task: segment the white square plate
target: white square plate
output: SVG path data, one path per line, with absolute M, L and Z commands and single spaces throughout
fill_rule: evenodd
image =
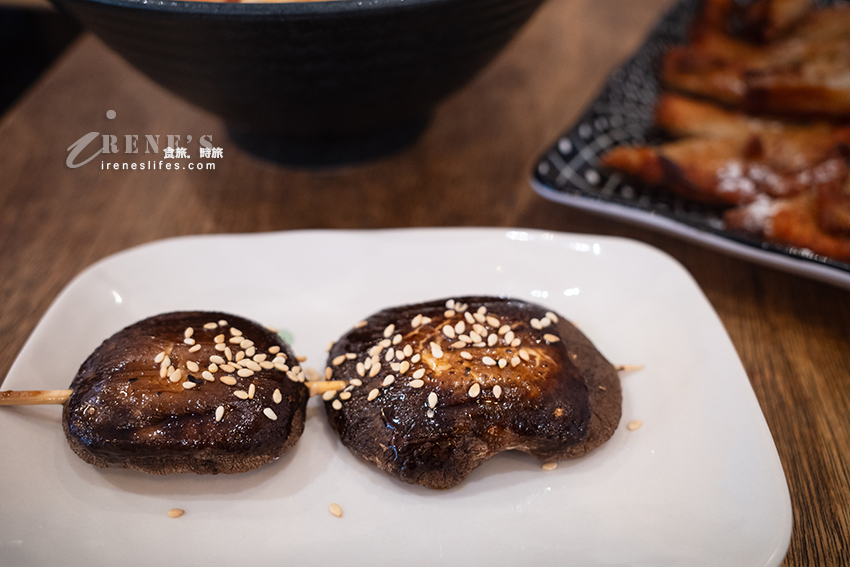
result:
M 546 473 L 535 459 L 513 452 L 495 457 L 454 490 L 436 491 L 400 483 L 354 457 L 339 443 L 327 424 L 319 399 L 310 401 L 305 433 L 294 449 L 276 462 L 246 474 L 213 476 L 179 475 L 160 477 L 119 469 L 98 470 L 77 458 L 65 444 L 59 406 L 0 408 L 0 565 L 252 565 L 606 565 L 778 566 L 789 544 L 792 516 L 784 475 L 772 439 L 741 363 L 715 312 L 688 273 L 671 258 L 644 244 L 616 238 L 504 229 L 432 229 L 378 231 L 311 231 L 254 235 L 196 236 L 153 243 L 109 257 L 83 272 L 62 292 L 28 340 L 3 385 L 5 389 L 66 389 L 82 361 L 104 338 L 140 319 L 166 311 L 204 309 L 236 313 L 287 330 L 297 353 L 309 356 L 306 366 L 323 370 L 326 345 L 370 313 L 392 305 L 470 294 L 506 295 L 541 303 L 575 321 L 612 363 L 645 365 L 645 369 L 623 376 L 623 420 L 611 440 L 589 454 Z M 175 507 L 186 509 L 184 517 L 170 520 L 165 513 Z M 343 507 L 341 520 L 327 512 L 332 501 Z M 644 421 L 640 430 L 628 431 L 624 425 L 635 418 Z

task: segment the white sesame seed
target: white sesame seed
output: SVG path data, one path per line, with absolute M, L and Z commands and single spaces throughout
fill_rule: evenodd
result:
M 465 311 L 464 315 L 464 319 L 470 324 L 474 324 L 475 320 L 471 313 Z
M 510 346 L 515 347 L 516 347 L 520 346 L 521 342 L 521 339 L 518 337 L 511 341 Z
M 465 329 L 465 324 L 463 320 L 462 320 L 455 324 L 454 329 L 457 335 L 464 333 Z
M 185 338 L 189 338 L 193 336 L 194 330 L 192 327 L 187 327 L 184 332 L 184 336 Z
M 192 353 L 199 351 L 201 349 L 201 345 L 200 344 L 196 344 L 189 349 L 189 352 Z
M 328 401 L 332 399 L 337 395 L 337 391 L 333 390 L 329 390 L 325 392 L 322 395 L 323 400 Z
M 411 357 L 411 363 L 417 363 L 421 360 L 421 356 L 418 352 Z
M 198 385 L 194 382 L 188 381 L 186 381 L 182 383 L 182 387 L 185 389 L 191 389 L 196 387 Z
M 169 380 L 174 383 L 175 383 L 179 382 L 182 378 L 183 377 L 183 373 L 181 369 L 176 369 L 174 372 L 169 375 Z
M 433 392 L 431 392 L 428 396 L 427 400 L 430 408 L 435 408 L 437 404 L 438 400 L 437 394 Z
M 331 361 L 334 366 L 338 366 L 345 362 L 346 358 L 344 354 L 336 357 Z
M 339 394 L 340 401 L 341 400 L 346 400 L 350 399 L 352 395 L 350 391 L 344 391 Z
M 218 351 L 221 352 L 225 350 L 226 346 L 226 345 L 222 343 L 217 343 L 214 348 Z
M 334 400 L 332 404 L 333 409 L 338 410 L 340 410 L 342 407 L 342 403 L 339 401 L 341 400 Z
M 378 397 L 380 393 L 378 389 L 375 388 L 370 391 L 367 397 L 367 401 L 371 401 Z
M 368 358 L 363 361 L 364 368 L 365 370 L 369 370 L 374 362 L 374 358 Z
M 231 335 L 236 336 L 240 336 L 243 334 L 242 331 L 237 328 L 234 327 L 230 329 L 230 331 Z
M 380 365 L 375 364 L 377 365 L 373 365 L 369 372 L 369 377 L 375 377 L 380 371 Z
M 421 379 L 425 374 L 425 368 L 421 368 L 416 370 L 413 374 L 413 378 L 416 379 Z
M 458 349 L 463 348 L 468 344 L 462 341 L 458 341 L 453 343 L 450 346 L 450 348 Z
M 356 372 L 360 377 L 365 376 L 365 366 L 363 362 L 358 362 L 356 365 Z
M 231 376 L 223 376 L 219 378 L 220 382 L 221 382 L 227 385 L 232 386 L 236 385 L 237 382 L 235 378 Z
M 207 368 L 209 372 L 214 373 L 218 371 L 218 365 L 214 364 L 216 363 L 211 363 Z
M 395 377 L 393 376 L 386 376 L 382 382 L 382 386 L 388 386 L 394 383 L 395 381 Z
M 482 358 L 482 361 L 485 365 L 490 366 L 494 366 L 496 365 L 496 361 L 490 357 L 486 356 Z
M 456 335 L 453 327 L 449 325 L 445 325 L 442 329 L 443 334 L 447 337 L 451 339 L 455 338 Z
M 394 353 L 393 349 L 388 349 L 384 357 L 385 361 L 389 361 L 393 359 Z
M 269 348 L 268 351 L 271 354 L 276 354 L 280 351 L 280 347 L 276 345 Z
M 355 326 L 355 328 L 360 328 L 365 327 L 368 323 L 368 322 L 364 320 L 360 320 Z
M 498 339 L 498 337 L 495 333 L 489 335 L 487 341 L 488 346 L 492 346 L 491 347 L 495 345 Z
M 455 307 L 455 300 L 453 299 L 448 299 L 445 304 L 446 309 L 454 309 Z
M 409 386 L 416 389 L 420 388 L 424 385 L 424 381 L 420 379 L 414 379 L 416 380 L 412 380 L 409 384 Z
M 253 383 L 249 385 L 248 394 L 249 398 L 253 400 L 256 390 L 255 383 L 254 385 Z
M 186 338 L 182 341 L 186 344 L 189 345 L 194 345 L 196 341 L 192 338 Z
M 524 348 L 519 351 L 519 355 L 523 360 L 528 361 L 530 360 L 530 357 L 528 353 Z
M 488 333 L 487 329 L 482 325 L 477 323 L 472 326 L 473 330 L 481 336 L 485 338 L 488 334 Z
M 235 359 L 237 362 L 242 361 L 243 358 L 245 358 L 245 352 L 240 350 L 236 354 Z
M 195 372 L 199 371 L 200 367 L 199 366 L 196 362 L 192 361 L 188 361 L 187 360 L 186 365 L 190 372 Z
M 360 386 L 362 385 L 362 381 L 360 379 L 356 378 L 349 380 L 349 384 L 352 386 Z
M 218 325 L 221 326 L 227 326 L 228 324 L 228 322 L 226 320 L 222 319 L 218 321 Z
M 471 354 L 469 352 L 465 351 L 461 351 L 460 354 L 461 357 L 467 360 L 471 360 L 473 358 Z
M 405 357 L 404 351 L 400 349 L 396 349 L 398 350 L 395 350 L 395 357 L 399 360 L 403 360 Z
M 421 325 L 423 316 L 421 314 L 417 314 L 412 320 L 410 325 L 414 328 L 420 327 L 419 326 Z
M 257 354 L 252 356 L 252 358 L 255 362 L 260 363 L 266 360 L 268 355 L 264 354 Z
M 499 385 L 495 385 L 492 390 L 493 394 L 496 399 L 499 399 L 502 393 L 502 389 Z
M 277 420 L 277 416 L 274 411 L 270 408 L 266 407 L 268 408 L 264 408 L 263 412 L 266 417 L 272 420 Z
M 336 503 L 332 503 L 329 507 L 329 509 L 330 513 L 338 518 L 341 518 L 343 514 L 342 509 L 340 505 Z
M 403 374 L 407 372 L 408 371 L 410 367 L 410 363 L 406 360 L 401 363 L 400 367 L 399 372 Z
M 236 396 L 236 397 L 243 400 L 248 399 L 248 393 L 242 390 L 237 390 L 232 393 Z
M 481 341 L 483 342 L 474 343 L 472 346 L 479 348 L 483 348 L 487 346 L 485 342 Z
M 249 377 L 253 375 L 254 371 L 249 369 L 243 368 L 242 368 L 237 371 L 237 375 L 241 377 Z
M 432 342 L 431 341 L 430 345 L 432 356 L 437 359 L 442 358 L 443 354 L 443 352 L 441 348 L 436 343 Z
M 551 343 L 559 342 L 560 338 L 555 335 L 546 333 L 543 338 L 548 342 Z
M 538 330 L 542 328 L 540 322 L 537 318 L 531 318 L 530 323 L 531 327 Z
M 514 331 L 510 330 L 505 334 L 504 339 L 505 343 L 509 344 L 514 340 L 515 336 Z
M 477 314 L 485 315 L 487 313 L 487 309 L 486 306 L 480 306 L 477 311 Z
M 445 310 L 443 316 L 444 314 L 444 318 L 450 318 L 455 316 L 456 314 L 457 313 L 453 310 Z
M 326 366 L 324 374 L 326 380 L 330 380 L 333 374 L 333 372 L 331 368 Z
M 282 399 L 282 395 L 279 389 L 275 389 L 273 393 L 273 399 L 274 403 L 278 404 L 281 403 Z
M 226 342 L 225 341 L 225 336 L 224 334 L 220 334 L 215 337 L 214 338 L 214 343 L 218 344 Z
M 429 418 L 433 418 L 435 414 L 434 410 L 432 409 L 428 409 L 426 412 L 427 417 Z
M 511 366 L 514 367 L 520 364 L 520 358 L 517 356 L 513 356 L 510 362 Z
M 243 340 L 241 336 L 233 336 L 235 337 L 231 337 L 228 342 L 232 344 L 240 344 L 242 341 Z
M 556 323 L 559 321 L 559 317 L 553 312 L 549 311 L 546 313 L 546 317 L 550 319 L 552 322 Z
M 401 334 L 397 334 L 393 337 L 392 341 L 392 345 L 397 345 L 401 343 L 402 339 L 402 338 Z
M 424 316 L 423 316 L 421 325 L 425 325 L 429 324 L 432 320 L 430 317 Z
M 215 413 L 215 418 L 216 422 L 220 422 L 223 417 L 225 409 L 223 406 L 218 406 Z
M 162 363 L 166 355 L 165 352 L 160 352 L 154 359 L 156 364 Z
M 225 357 L 227 360 L 231 360 L 233 359 L 233 355 L 231 350 L 229 347 L 225 347 L 224 351 Z
M 474 398 L 478 396 L 481 390 L 481 386 L 477 383 L 475 383 L 469 388 L 468 392 L 468 396 Z
M 551 323 L 550 319 L 547 317 L 545 317 L 540 320 L 541 329 L 542 328 L 544 328 L 550 325 Z
M 474 318 L 477 322 L 482 324 L 486 322 L 486 318 L 483 314 L 479 313 L 475 313 L 473 316 Z
M 234 366 L 230 364 L 222 364 L 220 368 L 224 371 L 227 372 L 233 372 L 236 370 L 235 366 Z
M 270 369 L 274 368 L 274 365 L 271 361 L 265 360 L 259 363 L 259 364 L 261 368 L 266 369 Z
M 462 334 L 457 337 L 459 338 L 461 342 L 467 343 L 471 343 L 473 342 L 470 336 L 465 334 Z
M 494 328 L 499 328 L 500 326 L 501 321 L 497 318 L 493 316 L 489 316 L 485 319 L 489 325 Z
M 401 364 L 397 362 L 394 362 L 390 364 L 390 366 L 391 370 L 395 372 L 399 372 L 401 367 Z
M 642 421 L 640 420 L 632 420 L 628 422 L 627 426 L 626 426 L 629 431 L 634 431 L 641 427 L 642 425 Z
M 507 365 L 507 360 L 503 358 L 502 358 L 498 360 L 498 364 L 499 368 L 505 368 Z
M 161 361 L 161 367 L 163 367 L 168 368 L 171 364 L 171 360 L 169 356 L 165 355 Z
M 242 365 L 256 372 L 260 372 L 262 368 L 258 363 L 246 358 L 246 359 L 242 360 Z
M 393 333 L 395 329 L 395 325 L 391 323 L 384 329 L 383 333 L 383 337 L 385 338 L 389 338 Z
M 245 355 L 248 357 L 254 357 L 256 352 L 256 348 L 253 346 L 249 347 L 245 350 Z M 266 355 L 264 354 L 262 355 L 258 355 L 265 357 Z
M 240 348 L 245 349 L 249 348 L 252 346 L 254 346 L 254 342 L 246 339 L 240 342 Z
M 505 324 L 500 327 L 499 326 L 498 333 L 499 335 L 503 335 L 510 331 L 511 329 L 510 325 Z
M 217 323 L 213 322 L 209 322 L 204 325 L 203 328 L 206 329 L 211 330 L 209 329 L 214 329 L 218 326 Z
M 474 331 L 470 331 L 469 336 L 471 340 L 471 342 L 476 343 L 480 342 L 482 341 L 482 337 L 476 332 Z
M 542 469 L 546 471 L 551 471 L 556 469 L 558 465 L 556 462 L 547 462 L 542 465 Z
M 202 371 L 202 378 L 208 381 L 214 381 L 215 379 L 212 373 L 208 371 L 204 371 L 203 373 Z

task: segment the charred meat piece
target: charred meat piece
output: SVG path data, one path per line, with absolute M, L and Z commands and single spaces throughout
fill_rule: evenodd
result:
M 326 395 L 326 408 L 331 426 L 351 451 L 404 482 L 442 489 L 457 485 L 482 463 L 501 451 L 516 449 L 548 462 L 581 456 L 607 440 L 617 427 L 621 413 L 621 388 L 615 370 L 576 327 L 545 308 L 519 300 L 488 297 L 465 297 L 386 309 L 373 315 L 340 338 L 330 350 L 329 363 L 334 379 L 349 379 L 350 384 L 342 393 Z
M 72 394 L 64 409 L 64 429 L 72 450 L 86 462 L 101 467 L 115 465 L 155 474 L 194 472 L 200 474 L 233 473 L 248 471 L 276 459 L 294 444 L 302 433 L 309 392 L 292 349 L 275 333 L 251 321 L 229 314 L 210 312 L 178 312 L 151 317 L 123 329 L 102 343 L 85 361 L 71 384 Z
M 745 232 L 764 239 L 775 244 L 788 245 L 810 250 L 814 253 L 850 264 L 850 236 L 829 234 L 818 224 L 815 194 L 807 193 L 790 199 L 773 199 L 763 196 L 749 205 L 729 210 L 724 215 L 724 222 L 727 229 Z

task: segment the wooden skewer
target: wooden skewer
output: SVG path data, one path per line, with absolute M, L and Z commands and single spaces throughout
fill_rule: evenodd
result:
M 69 398 L 73 391 L 71 390 L 32 390 L 16 391 L 13 390 L 9 391 L 0 391 L 0 406 L 23 405 L 46 405 L 50 404 L 61 405 Z M 336 391 L 341 390 L 346 387 L 347 382 L 339 380 L 335 381 L 306 381 L 305 384 L 309 388 L 311 396 L 319 395 L 331 390 Z
M 38 405 L 53 404 L 62 405 L 70 396 L 73 390 L 28 390 L 26 391 L 0 391 L 0 406 L 9 405 Z

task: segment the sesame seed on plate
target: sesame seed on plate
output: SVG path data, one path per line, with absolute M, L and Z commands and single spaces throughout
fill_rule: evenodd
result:
M 634 431 L 638 429 L 642 426 L 642 421 L 640 420 L 632 420 L 628 422 L 627 426 L 626 426 L 629 431 Z
M 343 515 L 342 509 L 339 504 L 335 503 L 333 503 L 329 506 L 329 510 L 331 514 L 339 518 Z
M 177 508 L 173 508 L 169 510 L 167 514 L 169 518 L 178 518 L 185 514 L 185 511 L 181 509 Z
M 547 462 L 542 465 L 542 469 L 546 471 L 551 471 L 556 469 L 558 465 L 558 463 L 554 462 Z

